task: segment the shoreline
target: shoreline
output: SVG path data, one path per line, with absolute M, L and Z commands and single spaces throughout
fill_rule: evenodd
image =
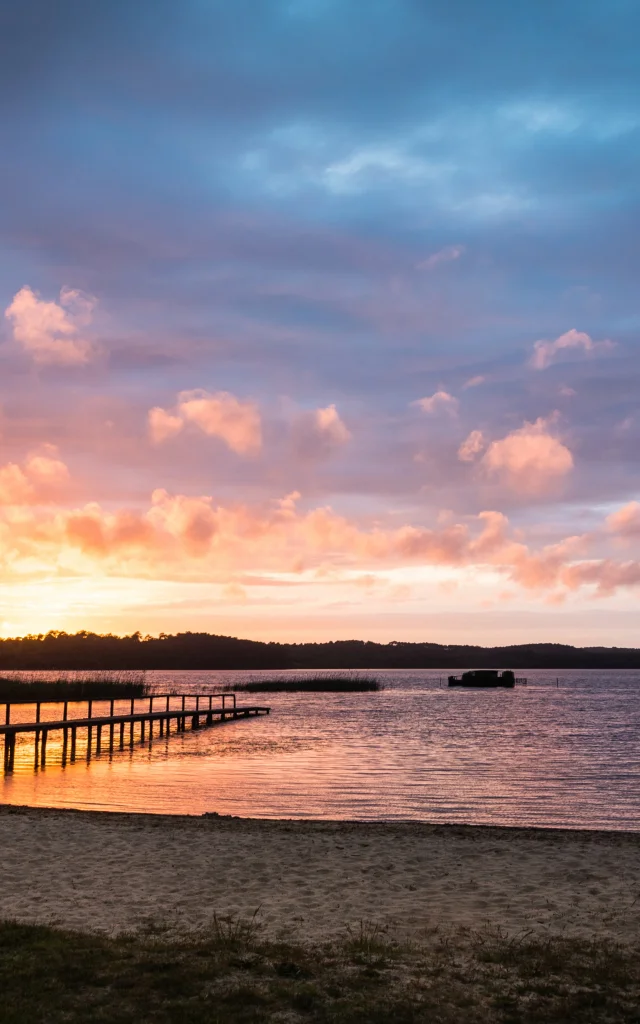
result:
M 172 822 L 194 822 L 209 821 L 222 823 L 230 822 L 256 823 L 261 825 L 326 826 L 380 827 L 385 828 L 453 829 L 514 834 L 533 835 L 542 834 L 550 836 L 563 835 L 590 837 L 626 837 L 640 841 L 640 826 L 635 830 L 572 827 L 568 826 L 504 825 L 467 822 L 443 822 L 417 819 L 269 818 L 252 817 L 214 812 L 204 812 L 200 814 L 187 814 L 150 811 L 123 811 L 114 809 L 62 807 L 44 805 L 14 804 L 0 802 L 0 814 L 71 815 L 111 818 L 153 820 Z
M 418 822 L 364 822 L 173 815 L 28 807 L 4 804 L 0 806 L 0 845 L 5 883 L 0 892 L 0 918 L 115 934 L 151 926 L 178 932 L 207 928 L 215 916 L 247 921 L 255 914 L 265 935 L 313 942 L 324 941 L 365 920 L 396 935 L 423 938 L 437 931 L 500 929 L 509 934 L 603 938 L 625 943 L 637 941 L 640 925 L 640 833 Z

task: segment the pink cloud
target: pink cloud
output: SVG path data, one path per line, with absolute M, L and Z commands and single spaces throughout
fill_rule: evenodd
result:
M 414 401 L 412 404 L 419 407 L 422 411 L 429 415 L 437 415 L 443 412 L 451 416 L 456 416 L 458 412 L 459 404 L 458 400 L 450 394 L 442 389 L 430 396 Z
M 460 461 L 467 462 L 473 461 L 478 454 L 482 451 L 485 446 L 484 436 L 480 430 L 473 430 L 462 443 L 458 450 L 458 457 Z
M 543 370 L 553 363 L 562 351 L 573 349 L 578 349 L 587 354 L 593 354 L 599 351 L 610 350 L 615 344 L 608 339 L 595 343 L 587 333 L 580 332 L 575 329 L 571 329 L 553 341 L 545 340 L 539 340 L 534 343 L 534 351 L 529 363 L 531 367 L 538 370 Z
M 486 381 L 486 377 L 482 375 L 478 375 L 471 378 L 465 382 L 462 386 L 463 390 L 476 387 L 480 385 Z
M 324 408 L 319 408 L 311 412 L 304 413 L 297 417 L 292 426 L 292 432 L 293 442 L 298 454 L 305 458 L 320 458 L 329 456 L 335 451 L 345 445 L 351 438 L 351 434 L 341 418 L 334 403 Z
M 626 537 L 631 537 L 640 536 L 640 503 L 636 501 L 632 501 L 619 509 L 607 517 L 606 522 L 606 526 L 610 532 Z
M 25 286 L 15 295 L 4 316 L 12 322 L 14 338 L 37 363 L 46 364 L 77 365 L 86 363 L 94 352 L 89 342 L 80 334 L 81 330 L 90 324 L 95 303 L 95 299 L 76 290 L 65 288 L 61 289 L 59 302 L 49 302 L 42 300 L 29 286 Z
M 487 474 L 500 480 L 512 489 L 524 494 L 542 494 L 569 473 L 573 468 L 573 457 L 569 449 L 557 438 L 548 432 L 551 420 L 540 418 L 534 423 L 525 423 L 522 427 L 503 438 L 490 444 L 481 461 L 483 468 Z
M 206 435 L 217 437 L 224 441 L 231 450 L 243 456 L 250 456 L 258 453 L 262 445 L 261 417 L 257 405 L 250 401 L 241 401 L 235 396 L 227 392 L 208 393 L 202 389 L 180 392 L 176 406 L 172 411 L 156 407 L 149 411 L 148 422 L 150 437 L 156 443 L 160 443 L 177 434 L 187 425 L 192 424 Z

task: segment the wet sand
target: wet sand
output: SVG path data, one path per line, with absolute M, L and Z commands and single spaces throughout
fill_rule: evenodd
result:
M 425 936 L 435 929 L 499 927 L 512 935 L 528 931 L 636 942 L 640 933 L 640 834 L 403 823 L 315 822 L 106 813 L 24 808 L 0 805 L 0 855 L 2 859 L 0 918 L 114 933 L 155 925 L 179 930 L 207 926 L 215 914 L 258 919 L 268 935 L 317 940 L 332 937 L 363 921 L 380 923 L 400 935 Z

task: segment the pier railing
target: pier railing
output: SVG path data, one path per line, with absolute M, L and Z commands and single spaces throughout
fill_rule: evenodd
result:
M 154 726 L 158 723 L 159 735 L 169 737 L 173 723 L 177 732 L 185 732 L 189 720 L 192 730 L 237 718 L 268 714 L 271 708 L 262 706 L 237 706 L 236 693 L 156 694 L 143 697 L 128 698 L 37 701 L 29 700 L 20 701 L 14 700 L 0 702 L 5 705 L 5 722 L 0 727 L 0 736 L 4 736 L 4 772 L 13 771 L 17 734 L 34 734 L 34 760 L 36 768 L 45 765 L 48 734 L 53 731 L 62 731 L 62 761 L 64 766 L 69 752 L 71 762 L 75 761 L 78 730 L 86 730 L 87 740 L 86 757 L 91 759 L 95 729 L 95 754 L 101 754 L 103 728 L 108 727 L 109 754 L 113 753 L 115 743 L 123 750 L 125 742 L 125 726 L 129 726 L 129 746 L 134 744 L 135 726 L 139 726 L 139 741 L 143 744 L 147 740 L 152 743 Z M 20 706 L 31 705 L 36 707 L 36 716 L 34 721 L 11 721 L 11 710 L 14 705 Z M 54 720 L 42 717 L 42 706 L 63 705 L 63 717 Z M 86 715 L 69 715 L 69 705 L 86 705 Z M 94 714 L 94 704 L 109 704 L 109 714 Z M 125 712 L 116 710 L 116 704 L 129 706 Z M 119 738 L 115 738 L 115 727 L 119 726 Z M 158 707 L 158 702 L 163 702 L 164 706 Z M 138 706 L 142 703 L 146 706 L 142 709 Z M 215 707 L 214 700 L 220 700 Z

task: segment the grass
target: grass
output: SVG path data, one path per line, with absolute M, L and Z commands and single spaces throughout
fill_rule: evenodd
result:
M 349 674 L 320 674 L 312 676 L 282 677 L 263 680 L 255 680 L 229 685 L 226 689 L 253 693 L 272 692 L 338 692 L 338 693 L 379 691 L 383 688 L 382 684 L 377 678 L 348 673 Z
M 97 700 L 105 700 L 146 696 L 148 692 L 144 672 L 132 671 L 119 671 L 115 672 L 99 670 L 85 673 L 76 672 L 53 676 L 50 672 L 45 679 L 38 673 L 22 673 L 11 676 L 0 677 L 0 702 L 7 700 L 26 703 L 37 701 L 68 701 L 92 699 Z
M 446 939 L 435 936 L 426 945 L 396 943 L 375 925 L 363 923 L 338 941 L 317 946 L 265 940 L 255 922 L 218 918 L 209 931 L 176 939 L 152 931 L 115 939 L 10 923 L 0 924 L 0 1024 L 85 1024 L 89 1019 L 96 1024 L 261 1024 L 272 1021 L 315 1024 L 572 1024 L 629 1024 L 640 1021 L 640 962 L 637 949 L 575 939 L 508 938 L 500 934 L 464 935 Z

